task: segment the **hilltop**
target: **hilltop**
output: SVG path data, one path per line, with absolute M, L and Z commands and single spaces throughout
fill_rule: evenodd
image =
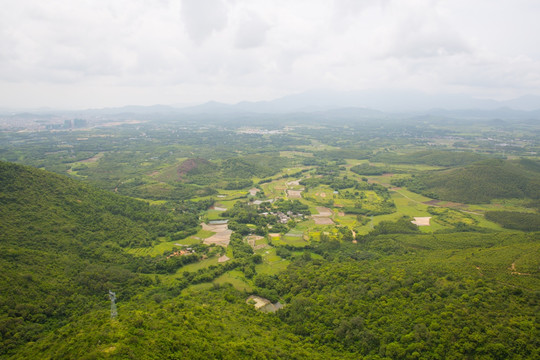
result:
M 485 203 L 494 199 L 505 198 L 527 198 L 538 199 L 540 195 L 540 172 L 538 168 L 538 162 L 531 160 L 514 161 L 496 160 L 486 160 L 466 166 L 441 171 L 437 171 L 421 174 L 408 183 L 409 189 L 438 199 L 466 203 Z

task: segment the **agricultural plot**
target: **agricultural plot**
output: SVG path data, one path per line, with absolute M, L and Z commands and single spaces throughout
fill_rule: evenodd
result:
M 202 230 L 195 235 L 181 240 L 171 241 L 163 241 L 151 247 L 137 248 L 128 248 L 124 251 L 137 256 L 157 256 L 172 252 L 174 248 L 180 249 L 187 246 L 199 243 L 201 242 L 201 236 L 207 235 L 206 231 Z
M 310 189 L 304 192 L 303 197 L 308 201 L 310 201 L 316 204 L 324 205 L 333 204 L 334 195 L 334 190 L 329 187 L 330 186 L 322 185 L 314 188 L 310 188 Z
M 294 190 L 288 189 L 287 192 L 287 197 L 290 199 L 298 199 L 302 198 L 302 190 Z
M 216 210 L 208 210 L 205 216 L 207 221 L 210 221 L 221 220 L 224 219 L 220 216 L 223 212 L 224 211 Z
M 195 272 L 201 269 L 204 269 L 209 267 L 213 265 L 218 265 L 218 257 L 216 256 L 214 257 L 202 260 L 201 261 L 186 265 L 179 269 L 175 276 L 177 277 L 182 276 L 183 271 L 184 272 Z
M 470 215 L 466 213 L 452 209 L 448 208 L 436 207 L 430 207 L 427 209 L 430 214 L 434 215 L 434 221 L 447 225 L 455 226 L 459 224 L 472 225 L 476 225 L 477 221 Z
M 215 284 L 223 284 L 227 283 L 233 285 L 233 287 L 240 291 L 252 291 L 252 287 L 244 276 L 243 272 L 235 270 L 227 272 L 217 278 L 212 282 Z
M 276 255 L 276 248 L 269 248 L 267 249 L 259 250 L 257 253 L 263 257 L 263 262 L 255 267 L 257 273 L 260 274 L 274 275 L 279 273 L 286 269 L 290 262 L 289 260 L 283 259 Z
M 275 241 L 276 244 L 287 245 L 300 248 L 310 244 L 309 243 L 309 242 L 304 239 L 304 235 L 303 234 L 299 234 L 289 233 L 291 234 L 286 234 L 282 236 L 281 236 L 279 240 Z
M 207 245 L 212 245 L 212 244 L 216 245 L 225 246 L 225 247 L 229 244 L 232 231 L 228 229 L 227 224 L 210 225 L 202 223 L 203 230 L 211 231 L 215 234 L 205 239 L 204 239 L 203 243 Z
M 282 198 L 286 196 L 286 191 L 288 188 L 286 184 L 287 183 L 287 179 L 279 179 L 281 180 L 274 181 L 267 183 L 262 184 L 261 187 L 263 190 L 267 198 Z

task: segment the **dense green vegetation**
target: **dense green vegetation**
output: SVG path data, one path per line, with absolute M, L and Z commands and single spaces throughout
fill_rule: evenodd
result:
M 487 219 L 495 222 L 500 224 L 504 227 L 510 229 L 520 230 L 527 231 L 540 231 L 540 214 L 536 213 L 515 212 L 509 211 L 490 211 L 485 214 Z
M 465 167 L 419 175 L 411 180 L 394 182 L 397 185 L 407 185 L 411 190 L 419 192 L 428 196 L 440 199 L 466 203 L 485 203 L 498 198 L 527 198 L 538 199 L 540 195 L 540 172 L 536 166 L 524 165 L 520 162 L 496 160 L 488 160 Z
M 375 358 L 407 359 L 424 358 L 534 358 L 538 356 L 538 334 L 537 320 L 538 292 L 511 285 L 491 272 L 496 269 L 483 269 L 487 257 L 480 252 L 482 241 L 489 241 L 492 246 L 489 257 L 504 259 L 506 248 L 513 245 L 533 249 L 538 249 L 532 238 L 519 235 L 474 237 L 468 244 L 440 235 L 435 238 L 426 235 L 413 237 L 378 237 L 363 248 L 344 244 L 333 252 L 326 252 L 327 261 L 297 261 L 271 285 L 291 303 L 278 316 L 292 328 L 293 332 L 321 344 L 339 344 L 344 349 Z M 449 253 L 453 254 L 450 261 L 441 262 Z M 497 268 L 504 265 L 495 263 L 489 265 Z
M 74 131 L 0 132 L 0 158 L 33 166 L 28 167 L 0 161 L 0 358 L 102 359 L 210 359 L 539 359 L 540 251 L 538 132 L 531 122 L 493 129 L 490 124 L 430 120 L 345 122 L 315 123 L 301 114 L 294 118 L 251 119 L 248 130 L 244 119 L 178 121 L 174 119 Z M 249 295 L 257 295 L 285 306 L 275 312 L 256 311 Z M 108 290 L 117 292 L 118 317 L 111 320 Z M 421 227 L 412 222 L 416 217 L 430 220 Z M 63 175 L 35 169 L 40 167 Z
M 423 164 L 437 166 L 451 167 L 468 165 L 486 159 L 486 155 L 469 152 L 459 151 L 446 151 L 424 150 L 422 151 L 415 152 L 408 154 L 398 155 L 390 153 L 382 152 L 377 153 L 372 159 L 372 161 L 393 164 Z
M 389 167 L 386 167 L 376 166 L 364 163 L 365 164 L 362 164 L 356 165 L 350 168 L 351 171 L 360 175 L 381 175 L 385 173 L 389 173 L 397 171 L 396 170 Z

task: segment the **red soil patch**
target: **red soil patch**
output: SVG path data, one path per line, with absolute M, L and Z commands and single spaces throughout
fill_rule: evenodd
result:
M 177 171 L 180 179 L 186 174 L 190 171 L 194 169 L 198 166 L 196 161 L 193 159 L 188 159 L 181 163 Z
M 193 159 L 188 159 L 181 163 L 178 168 L 177 170 L 180 181 L 184 175 L 185 175 L 194 169 L 203 164 L 209 164 L 211 163 L 207 160 L 200 158 L 191 158 Z

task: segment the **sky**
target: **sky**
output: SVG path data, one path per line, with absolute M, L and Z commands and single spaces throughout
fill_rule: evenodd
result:
M 267 100 L 311 90 L 346 91 L 380 89 L 421 91 L 430 94 L 464 94 L 480 98 L 509 99 L 527 94 L 540 95 L 540 1 L 534 0 L 206 0 L 0 0 L 0 108 L 50 107 L 66 109 L 158 104 L 181 105 L 197 104 L 212 100 L 228 103 Z

